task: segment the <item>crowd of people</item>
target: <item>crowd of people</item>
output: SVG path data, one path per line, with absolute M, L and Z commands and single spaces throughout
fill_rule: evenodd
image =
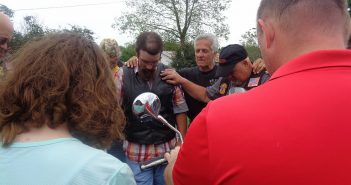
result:
M 0 184 L 113 184 L 140 185 L 239 184 L 290 185 L 325 184 L 346 185 L 351 184 L 351 179 L 347 173 L 351 171 L 350 122 L 347 116 L 351 105 L 351 51 L 347 50 L 351 27 L 350 18 L 345 0 L 321 0 L 317 2 L 306 0 L 261 0 L 257 13 L 257 36 L 262 58 L 252 63 L 244 46 L 231 44 L 220 49 L 216 35 L 208 33 L 198 35 L 194 41 L 196 66 L 176 71 L 160 62 L 163 45 L 161 35 L 151 31 L 140 33 L 135 42 L 135 56 L 124 64 L 120 59 L 120 51 L 117 41 L 109 38 L 103 39 L 99 45 L 80 35 L 72 33 L 52 33 L 26 43 L 8 62 L 4 62 L 14 30 L 10 20 L 5 14 L 0 13 L 0 129 Z M 175 132 L 151 116 L 136 117 L 133 113 L 132 106 L 135 98 L 146 91 L 157 95 L 161 102 L 159 114 L 180 131 L 185 143 L 181 143 Z M 140 164 L 163 157 L 169 162 L 144 169 L 140 168 Z M 11 70 L 6 70 L 5 64 L 11 64 Z M 218 55 L 218 65 L 214 61 Z

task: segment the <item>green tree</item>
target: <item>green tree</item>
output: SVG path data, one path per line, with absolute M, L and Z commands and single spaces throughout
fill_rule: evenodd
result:
M 2 4 L 0 4 L 0 12 L 2 12 L 7 15 L 11 18 L 13 17 L 14 13 L 13 11 L 6 6 Z
M 165 41 L 164 44 L 164 50 L 167 51 L 175 51 L 179 48 L 179 44 L 174 41 Z
M 125 33 L 129 33 L 135 36 L 136 35 L 143 31 L 155 31 L 162 35 L 165 40 L 173 40 L 179 43 L 181 48 L 185 45 L 187 41 L 191 40 L 200 33 L 207 32 L 213 33 L 219 37 L 223 37 L 227 39 L 229 32 L 228 25 L 223 22 L 226 18 L 223 13 L 229 6 L 231 0 L 146 0 L 140 1 L 130 0 L 126 0 L 126 4 L 128 8 L 128 12 L 123 12 L 124 15 L 115 19 L 115 23 L 113 27 L 118 29 Z
M 130 43 L 126 44 L 126 47 L 121 46 L 120 49 L 121 49 L 121 53 L 120 60 L 125 61 L 126 61 L 133 56 L 135 56 L 136 55 L 135 50 L 135 45 Z
M 185 49 L 185 53 L 184 51 L 180 49 L 179 44 L 170 42 L 165 42 L 164 45 L 164 50 L 169 51 L 175 51 L 175 55 L 172 58 L 172 62 L 170 65 L 178 70 L 183 68 L 188 67 L 196 66 L 194 55 L 194 48 L 193 43 L 186 43 L 184 47 Z M 136 55 L 135 50 L 135 44 L 129 43 L 128 42 L 124 48 L 124 46 L 120 46 L 121 52 L 120 60 L 125 61 L 126 61 L 131 57 Z
M 11 41 L 10 40 L 11 51 L 9 52 L 14 53 L 19 49 L 27 42 L 35 38 L 43 36 L 46 32 L 46 28 L 43 27 L 39 22 L 36 17 L 32 16 L 28 16 L 24 17 L 24 23 L 22 32 L 15 30 L 14 35 Z
M 80 34 L 87 38 L 91 40 L 95 40 L 94 33 L 94 32 L 84 27 L 81 27 L 76 25 L 72 25 L 71 24 L 69 28 L 59 29 L 50 29 L 39 23 L 38 18 L 33 16 L 26 16 L 23 18 L 24 22 L 22 28 L 22 30 L 15 30 L 14 33 L 13 37 L 10 42 L 10 44 L 9 44 L 11 48 L 10 53 L 14 53 L 19 49 L 27 42 L 38 37 L 42 37 L 44 35 L 48 33 L 57 32 L 71 32 Z M 11 18 L 12 16 L 13 18 L 14 13 L 11 9 L 4 5 L 0 4 L 0 11 L 3 12 Z
M 76 33 L 80 34 L 85 37 L 91 40 L 94 40 L 95 39 L 94 34 L 95 34 L 92 30 L 85 28 L 87 27 L 82 27 L 75 25 L 70 25 L 70 28 L 65 28 L 61 31 L 67 32 Z
M 11 49 L 11 53 L 14 53 L 19 49 L 27 42 L 33 39 L 41 37 L 45 35 L 46 34 L 56 32 L 67 32 L 78 33 L 91 40 L 95 40 L 94 33 L 94 32 L 84 27 L 83 28 L 79 26 L 75 25 L 70 25 L 70 27 L 69 28 L 57 29 L 50 29 L 39 23 L 38 19 L 36 17 L 32 16 L 28 16 L 24 17 L 24 22 L 22 30 L 20 31 L 15 30 L 14 35 L 11 41 L 10 42 Z
M 187 67 L 191 67 L 196 66 L 195 57 L 194 55 L 195 51 L 193 43 L 185 43 L 183 49 L 179 47 L 175 50 L 175 55 L 176 56 L 172 57 L 173 61 L 170 65 L 178 70 Z
M 43 25 L 41 25 L 36 17 L 32 16 L 25 16 L 24 18 L 25 22 L 24 33 L 25 37 L 27 37 L 29 41 L 32 38 L 39 37 L 43 36 L 45 33 L 46 28 L 43 27 Z
M 252 61 L 256 60 L 256 59 L 261 57 L 260 51 L 257 40 L 257 35 L 256 28 L 249 29 L 246 33 L 241 36 L 242 38 L 241 37 L 240 43 L 244 46 L 248 53 L 249 57 Z
M 14 53 L 18 50 L 19 50 L 21 46 L 25 43 L 23 34 L 22 33 L 15 30 L 12 38 L 10 41 L 9 45 L 10 47 L 10 51 L 8 52 L 13 53 Z

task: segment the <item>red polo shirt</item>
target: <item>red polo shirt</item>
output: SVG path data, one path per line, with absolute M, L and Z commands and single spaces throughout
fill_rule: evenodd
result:
M 228 185 L 238 184 L 243 185 L 351 185 L 351 51 L 343 50 L 335 50 L 333 51 L 318 51 L 301 56 L 289 62 L 277 70 L 267 83 L 244 94 L 235 94 L 212 101 L 194 120 L 188 132 L 185 142 L 181 148 L 173 172 L 174 185 L 211 185 L 215 184 Z

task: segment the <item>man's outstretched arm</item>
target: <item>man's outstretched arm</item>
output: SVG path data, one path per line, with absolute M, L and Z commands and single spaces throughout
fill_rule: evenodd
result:
M 167 69 L 161 72 L 162 80 L 164 80 L 168 83 L 175 85 L 181 85 L 182 87 L 189 95 L 198 100 L 206 103 L 211 100 L 209 98 L 207 95 L 206 88 L 196 84 L 179 75 L 174 69 Z

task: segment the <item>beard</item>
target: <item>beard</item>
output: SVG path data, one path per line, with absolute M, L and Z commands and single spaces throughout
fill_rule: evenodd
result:
M 147 81 L 154 80 L 155 78 L 155 73 L 156 69 L 150 69 L 152 70 L 146 69 L 141 69 L 139 72 L 140 75 L 142 79 L 146 80 Z

